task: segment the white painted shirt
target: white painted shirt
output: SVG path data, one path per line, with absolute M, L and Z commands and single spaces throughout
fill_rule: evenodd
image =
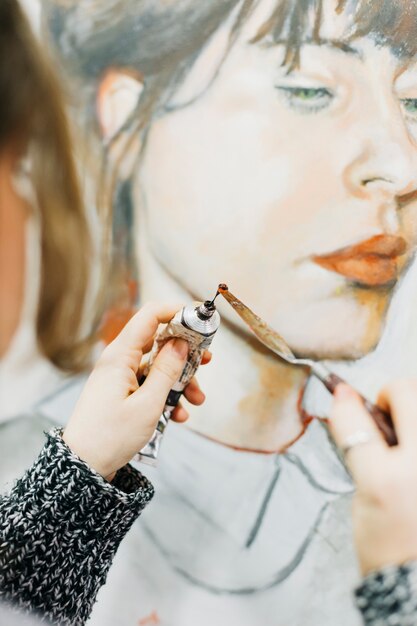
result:
M 241 452 L 211 441 L 182 426 L 170 424 L 161 451 L 159 466 L 156 470 L 140 467 L 156 486 L 155 498 L 123 543 L 88 626 L 257 626 L 358 626 L 362 622 L 354 607 L 351 592 L 359 577 L 353 550 L 350 525 L 350 506 L 351 482 L 333 449 L 322 426 L 314 422 L 303 438 L 284 455 Z

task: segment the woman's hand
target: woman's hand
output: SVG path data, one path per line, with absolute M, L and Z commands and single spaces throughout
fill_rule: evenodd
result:
M 63 435 L 64 441 L 77 455 L 102 475 L 110 480 L 115 472 L 126 464 L 151 438 L 166 401 L 168 393 L 181 374 L 188 354 L 187 341 L 175 339 L 168 342 L 157 356 L 144 383 L 139 387 L 137 378 L 143 355 L 151 349 L 159 324 L 169 322 L 180 307 L 153 303 L 144 306 L 126 325 L 116 339 L 105 348 L 87 382 Z M 205 398 L 194 379 L 185 390 L 185 397 L 194 404 L 202 404 Z M 179 405 L 171 416 L 177 421 L 185 421 L 189 414 Z M 211 356 L 208 352 L 204 354 L 203 363 L 208 362 Z
M 346 462 L 358 487 L 353 501 L 353 521 L 355 541 L 362 572 L 366 574 L 387 565 L 398 564 L 417 558 L 417 380 L 396 382 L 384 388 L 378 399 L 378 405 L 391 412 L 400 445 L 389 448 L 354 390 L 346 385 L 338 385 L 335 394 L 330 429 L 338 445 L 343 449 L 354 434 L 365 433 L 362 443 L 358 443 L 346 452 Z

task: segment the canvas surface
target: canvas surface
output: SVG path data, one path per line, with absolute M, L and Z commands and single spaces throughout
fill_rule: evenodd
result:
M 70 110 L 78 136 L 79 160 L 89 208 L 95 209 L 97 194 L 110 212 L 113 235 L 113 265 L 104 337 L 109 340 L 138 304 L 149 299 L 203 300 L 213 295 L 219 282 L 227 282 L 233 292 L 282 334 L 296 353 L 323 361 L 370 397 L 391 377 L 417 374 L 416 269 L 413 259 L 416 242 L 417 130 L 416 2 L 407 0 L 294 0 L 213 0 L 205 3 L 194 0 L 42 0 L 42 32 L 68 88 Z M 225 302 L 218 303 L 224 324 L 213 342 L 214 362 L 199 374 L 207 399 L 204 407 L 192 409 L 187 427 L 169 426 L 158 469 L 150 474 L 158 494 L 121 548 L 90 623 L 96 626 L 204 626 L 215 623 L 221 626 L 354 626 L 360 622 L 350 594 L 357 577 L 349 520 L 352 485 L 323 427 L 311 417 L 329 415 L 329 396 L 306 372 L 286 366 L 259 346 Z M 58 393 L 41 411 L 63 415 L 67 399 Z

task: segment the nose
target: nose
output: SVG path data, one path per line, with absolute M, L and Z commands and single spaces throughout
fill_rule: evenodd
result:
M 362 130 L 362 136 L 366 137 L 346 172 L 346 181 L 351 191 L 354 195 L 364 198 L 383 196 L 389 199 L 409 193 L 417 189 L 417 148 L 410 136 L 401 114 L 391 111 L 391 117 L 384 116 L 385 119 L 374 120 Z

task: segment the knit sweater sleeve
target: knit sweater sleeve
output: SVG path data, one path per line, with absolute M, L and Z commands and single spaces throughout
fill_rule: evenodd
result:
M 417 560 L 400 566 L 389 566 L 370 574 L 364 578 L 361 584 L 355 591 L 356 603 L 362 613 L 365 626 L 380 626 L 384 625 L 401 626 L 415 626 L 417 622 Z
M 135 520 L 153 496 L 153 488 L 147 479 L 129 465 L 119 470 L 111 485 L 71 451 L 63 441 L 57 429 L 47 435 L 47 441 L 37 460 L 16 484 L 9 495 L 0 499 L 0 597 L 21 609 L 37 612 L 45 618 L 64 626 L 82 626 L 89 617 L 99 589 L 104 583 L 113 558 L 121 541 Z

